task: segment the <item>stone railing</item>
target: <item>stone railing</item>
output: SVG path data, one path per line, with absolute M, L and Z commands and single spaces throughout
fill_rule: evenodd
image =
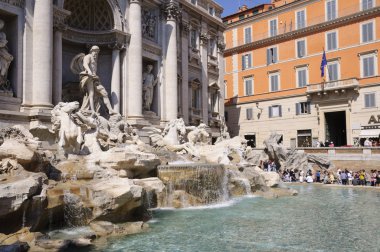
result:
M 310 94 L 311 93 L 325 92 L 334 90 L 353 89 L 358 88 L 359 86 L 359 82 L 357 78 L 350 78 L 352 79 L 347 79 L 322 83 L 315 84 L 311 84 L 307 85 L 307 89 L 306 93 Z

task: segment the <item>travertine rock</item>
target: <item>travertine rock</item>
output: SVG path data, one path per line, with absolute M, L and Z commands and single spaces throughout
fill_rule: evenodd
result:
M 47 184 L 47 178 L 45 174 L 41 173 L 32 173 L 26 172 L 20 177 L 16 177 L 11 180 L 0 183 L 0 217 L 1 217 L 16 211 L 20 208 L 25 201 L 31 198 L 35 195 L 40 194 L 43 184 Z M 1 233 L 1 226 L 0 231 Z

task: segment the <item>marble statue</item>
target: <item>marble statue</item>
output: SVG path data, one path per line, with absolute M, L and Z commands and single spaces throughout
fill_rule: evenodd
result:
M 7 76 L 10 63 L 13 61 L 13 57 L 8 51 L 7 44 L 8 42 L 6 38 L 6 34 L 3 32 L 1 32 L 4 26 L 4 21 L 0 19 L 0 85 L 0 89 L 9 90 L 10 88 L 9 83 L 7 79 Z
M 117 114 L 112 108 L 107 92 L 104 87 L 101 83 L 99 77 L 97 74 L 97 65 L 98 55 L 100 50 L 98 46 L 91 46 L 90 53 L 86 55 L 82 53 L 75 56 L 72 61 L 70 67 L 73 73 L 79 74 L 80 78 L 80 86 L 83 91 L 85 91 L 85 96 L 81 108 L 82 111 L 87 111 L 93 114 L 98 113 L 101 105 L 100 100 L 102 99 L 104 104 L 108 110 L 109 114 L 112 115 Z
M 153 68 L 153 65 L 149 65 L 151 64 L 147 65 L 146 72 L 143 73 L 143 107 L 145 111 L 150 111 L 153 99 L 154 89 L 158 81 L 158 80 L 154 75 L 152 72 Z
M 205 145 L 210 144 L 210 136 L 208 132 L 206 131 L 207 127 L 208 126 L 202 123 L 198 125 L 200 126 L 194 127 L 195 126 L 189 127 L 187 128 L 192 130 L 187 134 L 187 136 L 189 143 L 194 146 L 197 145 Z
M 53 132 L 58 132 L 58 146 L 62 148 L 66 153 L 72 153 L 79 154 L 81 147 L 84 142 L 83 133 L 84 130 L 82 128 L 86 123 L 88 127 L 94 127 L 95 129 L 96 125 L 93 118 L 91 117 L 86 118 L 78 111 L 80 107 L 79 102 L 76 101 L 67 103 L 61 102 L 57 105 L 54 108 L 51 112 L 52 116 L 52 128 Z

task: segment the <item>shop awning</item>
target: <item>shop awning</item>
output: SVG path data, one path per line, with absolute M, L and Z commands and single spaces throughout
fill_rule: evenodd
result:
M 361 130 L 360 135 L 361 138 L 378 138 L 380 133 L 380 129 L 363 129 L 365 130 Z

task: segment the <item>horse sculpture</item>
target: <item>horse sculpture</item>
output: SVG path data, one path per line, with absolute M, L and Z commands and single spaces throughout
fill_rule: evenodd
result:
M 78 101 L 65 103 L 61 102 L 55 106 L 51 112 L 52 116 L 52 129 L 54 132 L 58 132 L 58 146 L 62 148 L 65 152 L 65 154 L 71 153 L 76 154 L 80 154 L 81 147 L 84 142 L 83 132 L 90 128 L 96 127 L 95 119 L 91 118 L 87 118 L 78 111 L 80 105 Z
M 162 133 L 158 131 L 150 136 L 152 141 L 152 146 L 159 148 L 165 148 L 171 151 L 176 152 L 186 152 L 191 155 L 196 156 L 200 156 L 194 147 L 189 143 L 185 142 L 186 134 L 186 130 L 187 128 L 182 118 L 179 119 L 174 119 L 168 122 L 165 127 Z

